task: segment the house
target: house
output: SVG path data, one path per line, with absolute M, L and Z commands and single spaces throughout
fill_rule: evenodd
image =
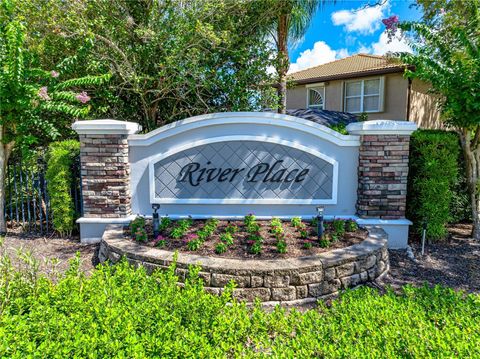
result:
M 359 115 L 365 113 L 368 119 L 384 119 L 413 121 L 421 127 L 434 128 L 439 127 L 439 112 L 436 106 L 435 97 L 428 93 L 428 84 L 416 79 L 410 80 L 403 77 L 405 65 L 389 61 L 386 57 L 366 54 L 358 54 L 349 57 L 289 74 L 289 87 L 287 91 L 287 110 L 303 109 L 341 111 Z

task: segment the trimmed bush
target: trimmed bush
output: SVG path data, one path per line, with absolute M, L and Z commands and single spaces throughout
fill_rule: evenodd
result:
M 79 142 L 74 140 L 65 140 L 67 141 L 55 142 L 49 146 L 47 157 L 47 170 L 46 172 L 47 186 L 53 218 L 52 220 L 54 229 L 61 235 L 70 235 L 74 228 L 77 215 L 75 212 L 73 199 L 71 195 L 72 181 L 72 166 L 77 156 L 79 156 L 80 146 Z
M 453 220 L 452 211 L 452 205 L 459 174 L 459 166 L 461 155 L 458 134 L 451 132 L 432 130 L 418 130 L 411 136 L 407 211 L 407 215 L 414 223 L 414 227 L 417 231 L 421 231 L 423 222 L 427 221 L 427 237 L 434 240 L 446 238 L 447 232 L 446 225 Z
M 173 265 L 167 272 L 155 272 L 149 277 L 143 268 L 135 269 L 124 262 L 114 266 L 102 265 L 88 277 L 78 272 L 78 258 L 65 276 L 55 283 L 28 270 L 17 272 L 5 265 L 0 273 L 0 356 L 18 358 L 34 357 L 49 358 L 83 357 L 96 358 L 192 357 L 215 358 L 251 357 L 344 358 L 418 358 L 480 357 L 480 296 L 472 294 L 468 296 L 443 287 L 419 288 L 405 287 L 401 296 L 390 291 L 383 295 L 370 288 L 348 291 L 328 306 L 321 304 L 318 309 L 301 312 L 277 308 L 271 313 L 258 308 L 247 309 L 245 305 L 234 302 L 229 305 L 231 286 L 219 297 L 204 293 L 197 271 L 187 279 L 184 289 L 177 286 Z

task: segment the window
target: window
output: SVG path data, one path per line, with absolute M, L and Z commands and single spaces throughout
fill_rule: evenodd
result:
M 374 79 L 369 79 L 345 82 L 344 111 L 352 113 L 373 112 L 379 112 L 383 111 L 383 78 L 372 78 Z
M 311 87 L 307 88 L 307 106 L 308 108 L 317 109 L 324 109 L 324 105 L 325 89 L 323 86 L 319 86 L 315 87 Z

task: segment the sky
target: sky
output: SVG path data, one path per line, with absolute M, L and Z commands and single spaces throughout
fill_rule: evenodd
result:
M 302 41 L 290 47 L 290 59 L 291 63 L 289 73 L 293 72 L 339 59 L 359 53 L 365 53 L 382 55 L 389 51 L 410 51 L 409 47 L 404 41 L 396 39 L 389 43 L 381 20 L 392 15 L 397 15 L 400 21 L 420 20 L 421 14 L 417 9 L 410 7 L 412 0 L 387 0 L 383 5 L 366 7 L 368 0 L 356 0 L 344 1 L 338 0 L 334 3 L 329 3 L 317 12 Z M 370 0 L 370 5 L 379 1 Z

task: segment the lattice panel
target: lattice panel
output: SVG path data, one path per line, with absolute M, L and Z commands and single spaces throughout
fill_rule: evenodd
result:
M 276 199 L 298 200 L 307 199 L 331 199 L 333 192 L 333 165 L 326 161 L 313 155 L 297 149 L 279 144 L 255 141 L 229 141 L 202 145 L 177 153 L 154 164 L 154 192 L 156 198 L 183 199 Z M 304 176 L 297 177 L 302 171 L 308 169 L 308 173 Z M 265 177 L 271 168 L 270 176 Z M 231 173 L 225 170 L 230 167 Z

